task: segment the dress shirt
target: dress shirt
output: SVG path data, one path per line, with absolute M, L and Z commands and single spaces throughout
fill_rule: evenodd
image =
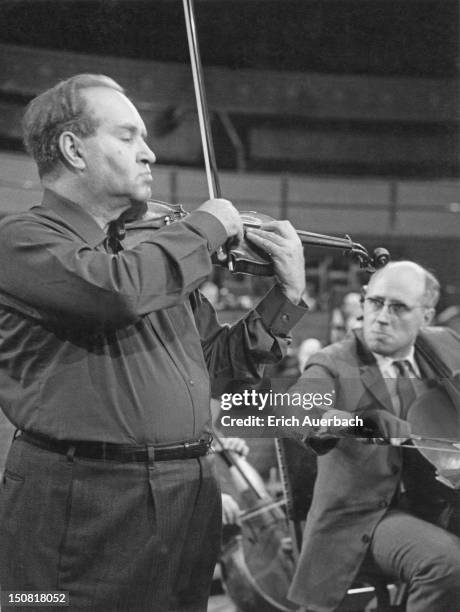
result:
M 0 225 L 0 253 L 3 264 L 0 271 L 0 405 L 8 417 L 18 428 L 59 439 L 100 441 L 134 444 L 166 443 L 198 438 L 208 429 L 211 387 L 218 388 L 219 380 L 255 378 L 262 374 L 260 363 L 273 362 L 281 357 L 286 334 L 305 312 L 305 307 L 292 304 L 276 285 L 246 318 L 232 327 L 219 325 L 213 307 L 196 289 L 211 272 L 210 254 L 226 240 L 223 225 L 214 216 L 202 211 L 194 211 L 182 221 L 154 230 L 136 246 L 116 253 L 108 253 L 106 236 L 93 218 L 82 207 L 47 190 L 41 205 L 21 214 L 7 217 Z
M 397 392 L 396 380 L 399 375 L 398 368 L 393 364 L 400 361 L 406 361 L 410 364 L 409 373 L 409 378 L 420 378 L 420 371 L 415 359 L 415 351 L 413 346 L 412 346 L 405 357 L 402 357 L 395 359 L 375 353 L 372 353 L 377 361 L 377 364 L 384 379 L 391 398 L 392 404 L 394 408 L 395 414 L 400 415 L 400 399 Z
M 394 365 L 395 362 L 406 361 L 410 364 L 410 368 L 414 376 L 415 377 L 420 378 L 420 371 L 415 358 L 415 351 L 414 346 L 412 346 L 405 357 L 401 357 L 396 359 L 375 353 L 372 353 L 376 360 L 379 368 L 384 378 L 397 378 L 398 374 L 398 370 Z

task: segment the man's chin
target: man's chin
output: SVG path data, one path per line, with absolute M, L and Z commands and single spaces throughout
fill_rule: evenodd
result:
M 152 192 L 150 188 L 143 189 L 139 189 L 136 193 L 131 194 L 130 200 L 132 208 L 139 208 L 144 206 L 148 200 L 152 199 Z
M 134 202 L 142 203 L 152 198 L 152 190 L 150 184 L 145 184 L 139 185 L 137 187 L 131 195 L 131 201 Z
M 372 352 L 384 355 L 391 354 L 393 350 L 393 348 L 390 340 L 387 336 L 372 336 L 368 339 L 366 339 L 366 343 L 368 347 Z

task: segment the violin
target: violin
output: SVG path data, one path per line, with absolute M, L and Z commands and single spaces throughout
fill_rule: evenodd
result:
M 243 241 L 225 248 L 223 253 L 214 257 L 213 262 L 218 265 L 227 267 L 230 272 L 261 276 L 274 276 L 273 264 L 268 254 L 260 249 L 248 239 L 246 233 Z M 371 256 L 364 246 L 351 240 L 350 236 L 338 237 L 300 230 L 295 230 L 303 244 L 323 247 L 340 249 L 357 261 L 362 268 L 372 271 L 385 265 L 390 259 L 390 253 L 385 248 L 377 248 Z M 142 232 L 146 231 L 146 238 L 150 229 L 158 229 L 174 222 L 183 220 L 189 213 L 179 204 L 170 204 L 156 200 L 149 200 L 146 205 L 142 216 L 131 220 L 126 218 L 127 240 L 124 245 L 130 247 L 129 232 L 133 229 L 136 233 L 135 245 L 142 240 Z M 241 211 L 240 216 L 244 229 L 259 228 L 275 219 L 267 215 L 253 211 Z

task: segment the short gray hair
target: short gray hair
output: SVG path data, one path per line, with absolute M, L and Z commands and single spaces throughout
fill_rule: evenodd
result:
M 87 105 L 85 97 L 81 95 L 82 90 L 93 87 L 106 87 L 124 94 L 124 89 L 112 79 L 104 75 L 94 74 L 78 74 L 57 84 L 39 95 L 30 102 L 26 109 L 22 124 L 25 149 L 35 159 L 40 177 L 54 171 L 61 157 L 59 145 L 59 137 L 65 131 L 70 131 L 77 136 L 84 137 L 94 134 L 98 126 L 97 121 L 87 110 Z
M 440 284 L 436 277 L 427 269 L 423 268 L 425 275 L 425 289 L 423 297 L 425 302 L 425 306 L 432 308 L 436 306 L 439 300 L 440 296 Z

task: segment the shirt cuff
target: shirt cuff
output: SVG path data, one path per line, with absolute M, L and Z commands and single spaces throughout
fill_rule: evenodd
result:
M 288 333 L 304 315 L 308 309 L 307 305 L 302 301 L 297 305 L 293 304 L 283 293 L 278 284 L 274 286 L 255 308 L 265 325 L 274 336 L 286 336 Z
M 212 253 L 225 243 L 228 237 L 224 225 L 213 215 L 204 211 L 192 211 L 182 222 L 190 226 L 207 240 L 209 253 Z

